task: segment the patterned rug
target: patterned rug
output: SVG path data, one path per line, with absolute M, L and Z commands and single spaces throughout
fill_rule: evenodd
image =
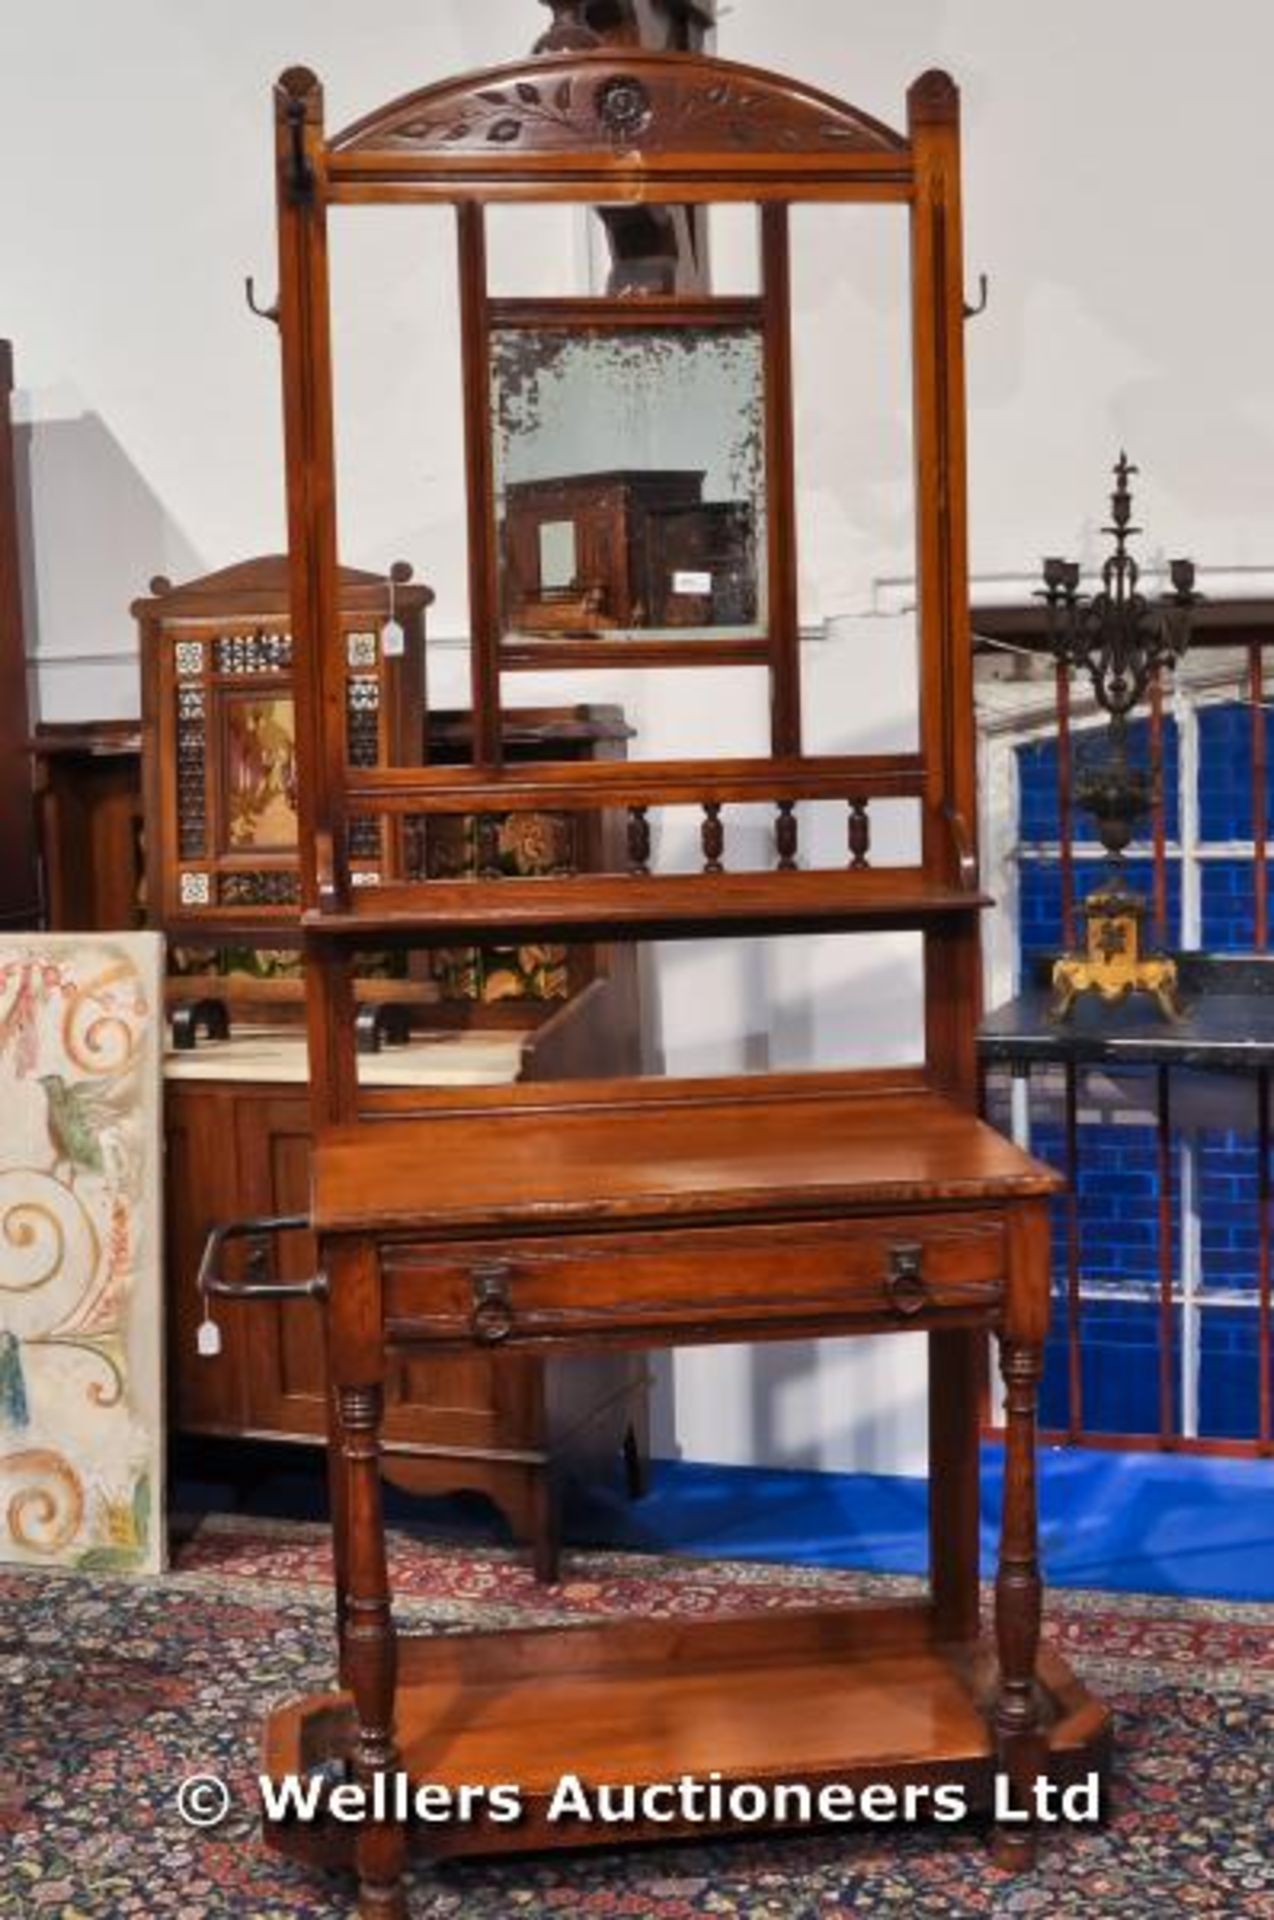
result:
M 211 1519 L 180 1540 L 173 1574 L 159 1581 L 0 1570 L 0 1917 L 11 1920 L 342 1920 L 353 1911 L 349 1881 L 311 1876 L 266 1854 L 258 1843 L 253 1802 L 260 1704 L 331 1684 L 332 1657 L 325 1530 L 297 1524 Z M 412 1915 L 488 1920 L 571 1914 L 669 1920 L 707 1914 L 822 1920 L 844 1915 L 1097 1917 L 1171 1914 L 1274 1917 L 1274 1607 L 1068 1593 L 1051 1598 L 1049 1632 L 1116 1709 L 1119 1760 L 1108 1826 L 1069 1830 L 1050 1843 L 1036 1875 L 1012 1880 L 992 1871 L 976 1830 L 869 1830 L 413 1869 Z M 442 1631 L 481 1623 L 526 1624 L 639 1613 L 692 1617 L 906 1591 L 915 1583 L 880 1576 L 592 1553 L 569 1556 L 563 1587 L 546 1596 L 513 1555 L 394 1537 L 395 1581 L 403 1623 Z M 235 1798 L 229 1819 L 209 1833 L 184 1827 L 173 1805 L 178 1783 L 203 1772 L 224 1776 Z

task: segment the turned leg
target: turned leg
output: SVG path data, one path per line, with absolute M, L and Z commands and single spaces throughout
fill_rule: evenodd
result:
M 995 1620 L 1000 1673 L 995 1719 L 999 1771 L 1009 1779 L 1015 1809 L 1030 1808 L 1034 1802 L 1034 1783 L 1043 1771 L 1047 1752 L 1041 1726 L 1035 1675 L 1040 1635 L 1042 1587 L 1039 1564 L 1036 1483 L 1036 1408 L 1043 1356 L 1042 1344 L 1016 1341 L 1006 1334 L 1001 1341 L 1001 1365 L 1005 1388 L 1005 1481 Z M 1013 1871 L 1031 1866 L 1035 1856 L 1035 1826 L 999 1823 L 993 1849 L 996 1864 Z
M 335 1619 L 342 1685 L 349 1685 L 345 1654 L 346 1614 L 348 1583 L 348 1513 L 346 1497 L 346 1474 L 341 1452 L 341 1433 L 336 1390 L 330 1383 L 330 1364 L 329 1360 L 328 1413 L 328 1451 L 327 1456 L 329 1496 L 331 1515 Z
M 373 1246 L 360 1244 L 330 1260 L 332 1354 L 341 1490 L 336 1504 L 345 1521 L 344 1678 L 354 1698 L 357 1729 L 353 1760 L 356 1780 L 368 1787 L 376 1774 L 393 1772 L 399 1764 L 393 1728 L 397 1666 L 383 1516 L 380 1458 L 384 1400 L 384 1360 L 378 1263 Z M 369 1821 L 360 1828 L 356 1844 L 360 1920 L 408 1920 L 403 1875 L 406 1857 L 406 1830 L 397 1823 Z

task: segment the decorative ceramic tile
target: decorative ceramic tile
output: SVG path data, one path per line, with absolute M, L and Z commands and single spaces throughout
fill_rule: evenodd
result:
M 348 665 L 352 668 L 364 668 L 375 667 L 378 662 L 378 639 L 374 631 L 365 633 L 352 633 L 347 636 L 347 655 Z
M 177 673 L 181 678 L 202 675 L 204 663 L 204 645 L 198 641 L 179 641 L 175 647 L 175 661 Z
M 219 673 L 234 676 L 284 672 L 292 665 L 293 643 L 291 634 L 286 632 L 269 632 L 262 630 L 249 634 L 234 634 L 217 638 L 215 645 L 216 668 Z
M 301 907 L 301 888 L 299 872 L 272 869 L 258 872 L 237 871 L 218 876 L 217 890 L 219 906 L 260 908 Z
M 89 1570 L 159 1571 L 163 1560 L 160 1189 L 162 1173 L 160 1082 L 163 1006 L 159 935 L 7 935 L 0 953 L 0 1559 Z
M 184 906 L 206 906 L 211 904 L 211 889 L 210 876 L 206 873 L 196 873 L 184 872 L 180 875 L 179 884 L 180 903 Z

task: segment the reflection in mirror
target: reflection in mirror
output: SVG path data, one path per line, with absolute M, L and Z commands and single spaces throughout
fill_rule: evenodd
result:
M 725 638 L 754 638 L 765 632 L 764 361 L 759 328 L 734 326 L 706 329 L 647 327 L 581 331 L 500 327 L 491 334 L 496 486 L 505 631 L 525 636 L 675 637 L 690 632 Z

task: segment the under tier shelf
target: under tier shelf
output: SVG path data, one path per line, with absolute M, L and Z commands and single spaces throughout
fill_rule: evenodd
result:
M 507 1783 L 517 1788 L 521 1818 L 499 1825 L 477 1808 L 470 1821 L 412 1826 L 413 1846 L 434 1856 L 624 1843 L 733 1830 L 764 1831 L 767 1821 L 651 1820 L 634 1825 L 548 1817 L 562 1780 L 573 1775 L 587 1788 L 668 1786 L 687 1774 L 696 1782 L 772 1787 L 781 1781 L 818 1789 L 836 1783 L 858 1790 L 871 1783 L 957 1787 L 971 1813 L 992 1807 L 997 1766 L 990 1720 L 996 1669 L 989 1643 L 934 1644 L 929 1606 L 915 1603 L 887 1608 L 848 1608 L 691 1623 L 647 1621 L 403 1641 L 396 1725 L 403 1772 L 414 1786 L 427 1782 L 455 1791 Z M 1057 1656 L 1044 1652 L 1038 1670 L 1045 1714 L 1043 1773 L 1060 1783 L 1105 1766 L 1110 1718 Z M 354 1742 L 353 1714 L 347 1694 L 313 1696 L 275 1711 L 268 1724 L 264 1766 L 275 1779 L 347 1761 Z M 314 1825 L 268 1825 L 270 1843 L 297 1856 L 336 1864 L 351 1857 L 355 1828 L 322 1821 Z

